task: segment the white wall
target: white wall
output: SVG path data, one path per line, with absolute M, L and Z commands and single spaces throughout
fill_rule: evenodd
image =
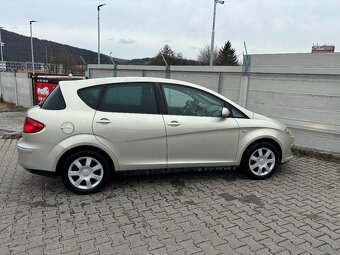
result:
M 301 146 L 340 153 L 340 53 L 318 54 L 287 54 L 251 55 L 249 67 L 220 67 L 198 66 L 170 66 L 170 78 L 193 82 L 219 92 L 234 101 L 251 110 L 277 119 L 291 127 L 297 144 Z M 145 66 L 117 66 L 117 75 L 148 76 L 165 77 L 165 67 Z M 112 66 L 106 66 L 88 65 L 90 78 L 112 76 Z
M 291 127 L 295 136 L 297 145 L 329 151 L 340 152 L 340 53 L 328 54 L 284 54 L 262 55 L 252 55 L 251 60 L 246 108 L 277 119 Z
M 221 93 L 230 99 L 251 110 L 277 119 L 291 127 L 296 138 L 297 145 L 340 153 L 340 53 L 329 53 L 325 54 L 285 54 L 251 55 L 249 68 L 242 67 L 176 66 L 170 66 L 170 72 L 166 73 L 165 66 L 130 66 L 118 65 L 115 71 L 112 65 L 88 65 L 88 72 L 90 78 L 117 76 L 128 76 L 167 77 L 196 83 Z M 26 74 L 16 74 L 5 72 L 0 74 L 0 95 L 6 101 L 27 107 L 33 105 L 32 92 L 32 82 Z M 249 70 L 245 73 L 241 70 Z
M 28 107 L 33 105 L 32 85 L 32 81 L 27 74 L 21 73 L 14 74 L 14 73 L 7 72 L 1 73 L 0 71 L 0 96 L 2 96 L 3 100 L 7 102 L 14 103 L 21 106 Z

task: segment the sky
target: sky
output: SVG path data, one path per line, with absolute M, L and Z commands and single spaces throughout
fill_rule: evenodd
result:
M 38 20 L 33 25 L 33 36 L 41 39 L 45 39 L 86 49 L 97 51 L 97 4 L 107 3 L 100 10 L 101 27 L 101 53 L 109 55 L 112 51 L 112 56 L 127 59 L 155 56 L 163 45 L 169 44 L 176 53 L 182 53 L 185 58 L 196 59 L 200 49 L 206 45 L 210 46 L 214 0 L 68 0 L 49 1 L 37 0 L 1 0 L 0 8 L 1 12 L 0 25 L 6 29 L 26 36 L 30 35 L 29 20 Z M 301 53 L 310 52 L 313 44 L 331 44 L 340 47 L 340 34 L 337 30 L 340 26 L 340 0 L 226 0 L 224 4 L 217 4 L 215 42 L 215 46 L 222 47 L 226 41 L 230 40 L 238 55 L 244 52 L 243 41 L 247 44 L 248 54 Z

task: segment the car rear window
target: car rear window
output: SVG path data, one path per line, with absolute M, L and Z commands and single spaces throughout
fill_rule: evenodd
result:
M 49 95 L 42 105 L 41 109 L 52 110 L 61 110 L 66 108 L 66 106 L 64 98 L 61 91 L 60 86 L 57 86 Z
M 94 87 L 89 87 L 78 90 L 78 95 L 82 100 L 85 103 L 90 107 L 94 109 L 96 109 L 98 104 L 99 99 L 101 90 L 103 88 L 100 86 L 92 86 Z

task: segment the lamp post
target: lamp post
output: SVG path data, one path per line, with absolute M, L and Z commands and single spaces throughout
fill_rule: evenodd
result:
M 214 5 L 213 20 L 212 33 L 211 42 L 210 59 L 210 66 L 214 65 L 213 64 L 214 56 L 214 43 L 215 29 L 215 25 L 216 11 L 216 7 L 217 3 L 224 4 L 224 1 L 220 0 L 214 0 Z
M 240 64 L 239 57 L 239 56 L 244 54 L 244 52 L 241 52 L 241 53 L 237 55 L 237 60 Z
M 31 47 L 32 63 L 32 69 L 33 75 L 35 74 L 34 59 L 33 43 L 32 30 L 32 23 L 38 22 L 34 20 L 31 20 L 30 23 L 30 31 L 31 43 Z
M 98 16 L 98 64 L 100 64 L 100 8 L 104 6 L 105 5 L 107 4 L 105 3 L 103 4 L 101 4 L 97 6 Z
M 116 68 L 117 67 L 113 57 L 112 54 L 112 52 L 110 52 L 110 59 L 113 65 L 113 77 L 117 77 Z
M 1 69 L 3 73 L 4 71 L 4 67 L 3 56 L 3 52 L 2 47 L 3 45 L 1 37 L 1 29 L 5 27 L 0 27 L 0 44 L 1 58 Z

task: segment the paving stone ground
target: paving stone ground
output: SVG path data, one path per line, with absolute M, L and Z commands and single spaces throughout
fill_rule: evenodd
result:
M 3 134 L 17 131 L 21 131 L 23 129 L 24 121 L 26 116 L 26 112 L 24 111 L 12 111 L 8 112 L 0 112 L 0 138 Z
M 66 190 L 62 184 L 60 178 L 55 179 L 33 175 L 24 171 L 18 164 L 15 146 L 16 140 L 0 140 L 0 254 L 186 254 L 334 254 L 340 254 L 340 163 L 307 157 L 297 156 L 290 162 L 282 166 L 272 178 L 262 181 L 247 180 L 235 170 L 219 172 L 191 173 L 130 177 L 120 177 L 112 181 L 102 192 L 87 196 L 76 195 Z

